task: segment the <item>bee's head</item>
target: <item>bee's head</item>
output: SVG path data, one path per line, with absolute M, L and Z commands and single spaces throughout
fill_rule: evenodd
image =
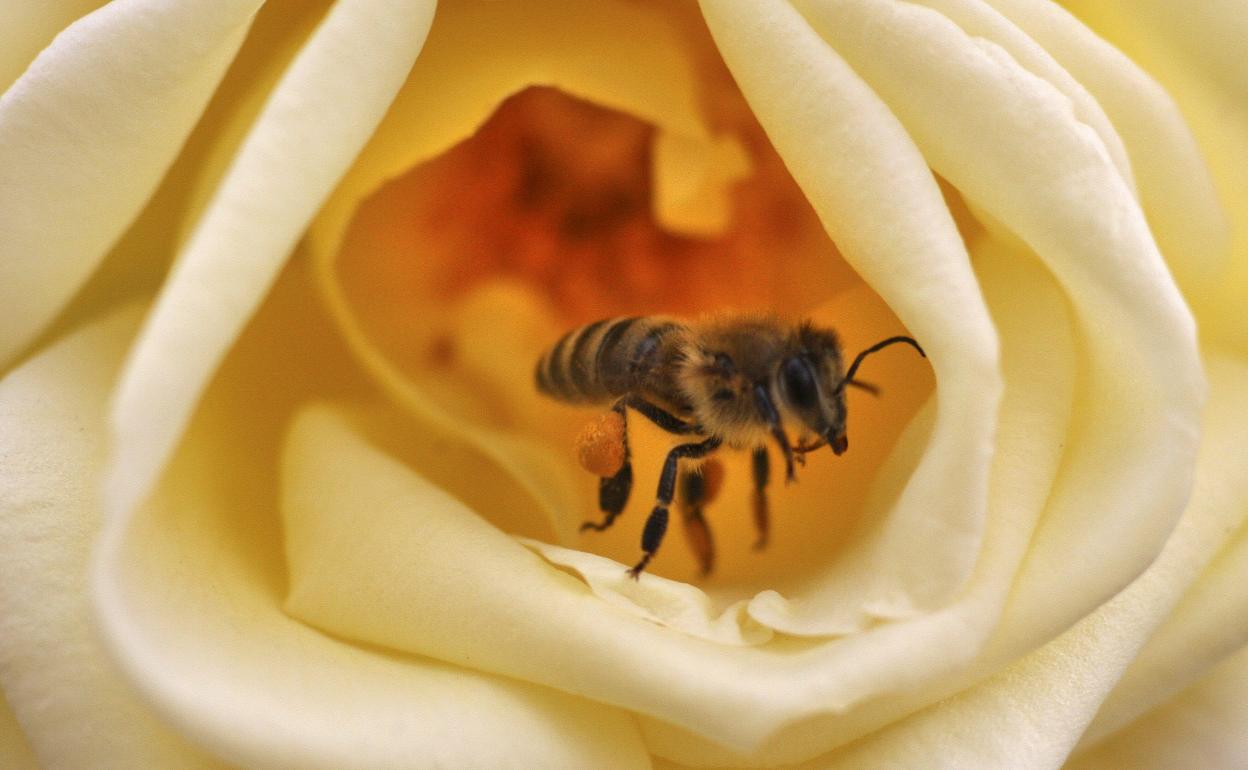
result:
M 840 345 L 835 332 L 817 328 L 807 323 L 795 328 L 785 348 L 786 352 L 774 372 L 771 391 L 778 399 L 781 410 L 793 420 L 831 446 L 838 456 L 847 449 L 844 379 Z
M 850 385 L 877 394 L 879 390 L 871 384 L 853 379 L 857 369 L 865 357 L 891 344 L 902 342 L 912 345 L 921 355 L 926 355 L 914 339 L 904 336 L 888 338 L 859 353 L 847 370 L 843 372 L 840 344 L 834 332 L 803 323 L 792 333 L 786 353 L 775 372 L 772 391 L 777 394 L 783 410 L 806 429 L 818 436 L 817 441 L 810 445 L 795 447 L 800 452 L 810 451 L 827 443 L 838 456 L 847 450 L 845 389 Z M 765 413 L 767 408 L 760 393 L 760 413 Z

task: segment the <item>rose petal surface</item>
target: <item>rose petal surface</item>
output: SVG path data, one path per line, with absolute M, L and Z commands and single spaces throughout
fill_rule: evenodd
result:
M 38 354 L 0 381 L 0 453 L 6 469 L 0 485 L 0 686 L 31 749 L 43 767 L 127 766 L 209 768 L 219 764 L 164 725 L 116 671 L 92 625 L 87 597 L 89 555 L 102 520 L 98 487 L 105 450 L 104 412 L 110 387 L 141 318 L 141 307 L 132 307 L 87 326 Z
M 1151 711 L 1091 750 L 1076 755 L 1066 766 L 1071 770 L 1092 770 L 1109 767 L 1128 767 L 1140 770 L 1161 770 L 1178 767 L 1232 768 L 1248 765 L 1248 737 L 1242 727 L 1248 720 L 1248 700 L 1243 696 L 1248 689 L 1248 648 L 1225 660 L 1194 685 L 1172 700 Z
M 1014 606 L 1027 610 L 1005 621 L 1015 641 L 1026 648 L 1034 638 L 1053 634 L 1107 598 L 1151 561 L 1173 526 L 1190 490 L 1202 385 L 1193 321 L 1163 263 L 1141 210 L 1095 133 L 1076 119 L 1067 98 L 1020 66 L 1007 52 L 989 41 L 970 38 L 944 16 L 917 6 L 854 0 L 803 4 L 813 24 L 883 96 L 922 149 L 926 160 L 977 206 L 1029 244 L 1067 292 L 1082 330 L 1081 390 L 1063 478 L 1058 481 L 1016 593 Z
M 1224 268 L 1230 247 L 1230 234 L 1224 209 L 1210 178 L 1209 168 L 1171 96 L 1137 64 L 1055 3 L 1044 0 L 989 0 L 989 4 L 1037 42 L 1093 95 L 1111 120 L 1130 158 L 1142 206 L 1166 262 L 1191 302 L 1209 287 Z
M 5 323 L 0 328 L 0 363 L 7 362 L 34 338 L 79 288 L 147 200 L 174 159 L 242 41 L 259 0 L 234 0 L 209 7 L 197 4 L 134 0 L 109 4 L 68 27 L 0 97 L 0 229 L 5 234 L 0 251 L 0 307 L 5 308 Z
M 1164 22 L 1169 13 L 1152 4 L 1145 6 L 1121 2 L 1070 2 L 1066 6 L 1096 33 L 1119 48 L 1161 84 L 1174 99 L 1196 139 L 1230 226 L 1230 259 L 1224 270 L 1214 272 L 1213 281 L 1188 297 L 1201 322 L 1202 336 L 1235 346 L 1241 355 L 1248 354 L 1248 324 L 1243 323 L 1243 298 L 1248 295 L 1248 172 L 1248 99 L 1228 82 L 1234 78 L 1210 78 L 1204 55 L 1192 53 L 1188 29 L 1197 24 L 1234 29 L 1242 23 L 1243 11 L 1236 3 L 1202 4 L 1199 12 L 1203 20 L 1178 26 Z M 1225 38 L 1216 35 L 1203 45 L 1213 48 L 1225 45 Z M 1236 47 L 1212 55 L 1221 58 L 1237 57 Z
M 122 377 L 113 417 L 117 451 L 109 482 L 110 510 L 121 514 L 142 500 L 186 425 L 202 388 L 271 284 L 305 226 L 376 127 L 420 49 L 433 12 L 432 0 L 350 0 L 336 4 L 299 54 L 271 95 L 167 281 Z
M 20 725 L 6 700 L 0 700 L 0 762 L 3 766 L 17 770 L 39 770 L 38 761 L 28 743 Z
M 295 406 L 314 392 L 359 395 L 362 389 L 314 303 L 306 302 L 310 286 L 305 274 L 288 272 L 220 373 L 152 499 L 131 513 L 109 519 L 98 546 L 92 584 L 96 614 L 106 642 L 125 674 L 171 725 L 233 764 L 250 767 L 410 767 L 413 761 L 442 766 L 605 766 L 614 761 L 644 765 L 644 755 L 631 720 L 624 713 L 544 688 L 442 663 L 348 643 L 307 626 L 282 611 L 285 583 L 282 536 L 277 511 L 277 451 L 281 432 Z
M 701 6 L 717 45 L 776 148 L 811 201 L 829 233 L 850 262 L 925 347 L 937 376 L 938 403 L 929 446 L 889 513 L 846 548 L 819 583 L 819 600 L 808 604 L 771 601 L 753 610 L 774 627 L 809 633 L 850 633 L 877 618 L 907 617 L 948 601 L 967 579 L 982 541 L 987 491 L 987 467 L 1000 388 L 996 362 L 996 340 L 956 228 L 924 159 L 886 106 L 788 3 L 774 2 L 749 7 L 710 0 Z
M 1111 689 L 1223 543 L 1248 515 L 1248 480 L 1238 471 L 1248 429 L 1248 368 L 1243 363 L 1215 359 L 1209 366 L 1211 397 L 1202 417 L 1207 441 L 1201 444 L 1194 493 L 1182 519 L 1155 562 L 1131 585 L 1052 642 L 971 689 L 866 738 L 840 754 L 824 767 L 858 767 L 865 760 L 892 766 L 932 764 L 943 767 L 988 766 L 1057 767 L 1076 744 Z M 960 740 L 951 743 L 947 736 L 956 734 Z
M 0 92 L 7 89 L 43 48 L 47 46 L 57 34 L 75 20 L 103 4 L 102 0 L 50 0 L 49 2 L 13 4 L 6 9 L 6 24 L 0 32 Z

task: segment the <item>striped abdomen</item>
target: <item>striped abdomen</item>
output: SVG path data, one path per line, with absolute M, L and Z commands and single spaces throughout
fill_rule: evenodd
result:
M 652 389 L 669 390 L 654 375 L 658 366 L 672 355 L 671 345 L 663 343 L 669 334 L 684 327 L 680 324 L 663 316 L 604 319 L 570 331 L 542 356 L 536 368 L 536 383 L 540 391 L 559 400 L 576 403 L 603 403 L 630 393 Z

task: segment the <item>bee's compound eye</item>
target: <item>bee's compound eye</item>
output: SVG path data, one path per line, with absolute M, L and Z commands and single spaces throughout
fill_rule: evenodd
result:
M 818 396 L 818 391 L 814 372 L 810 362 L 800 357 L 791 357 L 784 362 L 782 370 L 782 384 L 786 396 L 793 406 L 800 408 L 811 408 L 817 404 Z

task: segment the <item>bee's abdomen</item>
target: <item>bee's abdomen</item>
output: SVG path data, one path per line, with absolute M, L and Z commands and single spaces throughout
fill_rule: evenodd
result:
M 540 358 L 535 373 L 539 391 L 560 400 L 577 403 L 598 403 L 614 399 L 636 390 L 657 363 L 663 351 L 662 341 L 667 334 L 680 327 L 674 321 L 660 317 L 626 317 L 601 320 L 569 331 Z

